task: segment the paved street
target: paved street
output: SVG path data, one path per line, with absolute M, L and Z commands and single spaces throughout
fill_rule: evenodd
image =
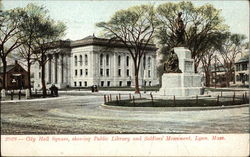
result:
M 245 107 L 229 109 L 208 110 L 200 111 L 153 111 L 155 110 L 147 111 L 121 110 L 117 110 L 107 109 L 100 106 L 103 102 L 103 96 L 104 92 L 93 94 L 89 92 L 80 92 L 76 94 L 67 95 L 63 94 L 57 98 L 50 98 L 43 100 L 33 100 L 17 102 L 5 102 L 1 104 L 1 133 L 4 134 L 90 134 L 131 133 L 249 133 L 249 108 Z

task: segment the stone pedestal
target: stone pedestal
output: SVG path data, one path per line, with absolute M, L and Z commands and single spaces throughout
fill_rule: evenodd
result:
M 27 89 L 25 90 L 26 98 L 26 99 L 30 99 L 30 94 L 29 89 Z
M 176 47 L 178 48 L 174 48 L 174 52 L 177 54 L 179 61 L 179 69 L 183 72 L 181 73 L 164 73 L 162 77 L 162 86 L 160 89 L 159 94 L 162 95 L 167 95 L 184 96 L 201 95 L 201 88 L 202 90 L 201 83 L 201 75 L 194 73 L 194 61 L 191 57 L 191 51 L 183 47 Z
M 4 100 L 5 100 L 6 96 L 5 89 L 2 89 L 1 92 L 1 99 Z

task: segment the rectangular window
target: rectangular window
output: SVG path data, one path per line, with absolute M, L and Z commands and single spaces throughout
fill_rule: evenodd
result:
M 88 55 L 85 55 L 85 66 L 89 65 L 88 64 Z
M 85 69 L 85 76 L 88 76 L 88 69 Z
M 109 76 L 109 69 L 106 69 L 106 76 Z
M 247 70 L 247 64 L 242 64 L 242 70 Z
M 105 86 L 104 85 L 104 81 L 101 81 L 101 87 Z
M 107 86 L 110 87 L 110 81 L 107 81 Z
M 103 76 L 103 69 L 100 69 L 100 76 Z
M 119 81 L 119 85 L 121 88 L 122 84 L 122 81 Z
M 39 72 L 39 78 L 41 78 L 41 72 Z
M 87 87 L 87 81 L 84 82 L 85 87 Z
M 79 84 L 80 88 L 82 86 L 82 82 L 80 80 Z
M 131 76 L 129 74 L 129 69 L 127 69 L 127 76 Z
M 148 77 L 151 77 L 151 72 L 152 71 L 148 70 Z
M 74 82 L 74 86 L 76 87 L 77 86 L 77 82 Z
M 118 59 L 118 66 L 121 66 L 121 56 L 119 54 Z
M 121 69 L 118 69 L 118 76 L 121 76 Z
M 80 70 L 80 74 L 82 77 L 83 73 L 83 70 L 81 68 Z
M 77 76 L 77 70 L 75 70 L 75 76 Z
M 130 87 L 131 85 L 131 81 L 127 81 L 127 86 Z

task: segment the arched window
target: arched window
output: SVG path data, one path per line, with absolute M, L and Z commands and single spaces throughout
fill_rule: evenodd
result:
M 88 64 L 88 56 L 89 55 L 85 54 L 85 66 L 89 65 Z
M 100 64 L 102 67 L 103 63 L 103 54 L 101 54 L 100 57 Z
M 121 66 L 121 56 L 119 54 L 118 59 L 118 66 Z
M 148 68 L 152 67 L 151 66 L 151 57 L 148 57 Z
M 109 63 L 109 54 L 107 54 L 106 57 L 106 64 L 108 67 Z
M 126 59 L 126 65 L 129 66 L 129 56 L 127 56 Z
M 78 63 L 77 59 L 77 56 L 74 57 L 75 66 L 77 66 L 77 61 Z
M 80 65 L 81 67 L 83 63 L 83 59 L 81 54 L 80 56 L 80 60 L 79 63 L 80 61 Z

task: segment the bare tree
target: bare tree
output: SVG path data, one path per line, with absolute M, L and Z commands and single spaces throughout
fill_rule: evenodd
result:
M 107 37 L 113 38 L 120 41 L 124 44 L 126 48 L 129 52 L 133 60 L 135 73 L 135 93 L 140 93 L 138 76 L 140 67 L 141 60 L 144 55 L 146 51 L 146 47 L 149 45 L 152 40 L 153 35 L 155 31 L 156 26 L 155 13 L 154 7 L 150 5 L 140 5 L 142 6 L 137 6 L 129 8 L 125 10 L 121 10 L 116 12 L 111 19 L 107 22 L 101 22 L 96 25 L 101 28 L 105 31 Z
M 192 2 L 185 2 L 175 3 L 169 2 L 160 5 L 157 9 L 157 18 L 160 24 L 159 28 L 157 31 L 156 36 L 158 39 L 160 44 L 164 46 L 169 50 L 176 46 L 175 39 L 176 38 L 175 33 L 175 20 L 179 12 L 182 12 L 184 25 L 185 29 L 185 46 L 190 49 L 193 58 L 195 62 L 195 70 L 197 73 L 197 68 L 203 56 L 206 51 L 208 42 L 210 42 L 210 35 L 211 35 L 217 32 L 222 32 L 226 31 L 228 27 L 223 23 L 224 21 L 220 14 L 220 10 L 216 9 L 212 5 L 208 4 L 198 7 L 193 6 Z
M 6 87 L 6 73 L 7 61 L 7 57 L 10 53 L 21 45 L 21 41 L 22 37 L 20 34 L 20 30 L 19 29 L 20 25 L 23 21 L 23 17 L 24 13 L 21 9 L 14 9 L 12 10 L 0 12 L 1 16 L 0 17 L 1 24 L 0 31 L 0 57 L 3 64 L 3 89 L 7 88 Z
M 230 81 L 233 80 L 235 84 L 235 82 L 233 73 L 234 71 L 234 65 L 236 56 L 240 53 L 242 53 L 242 48 L 244 45 L 245 44 L 244 41 L 246 38 L 246 36 L 241 34 L 235 34 L 227 33 L 227 38 L 223 44 L 221 49 L 218 53 L 220 57 L 217 58 L 218 62 L 222 65 L 225 70 L 226 80 L 226 86 L 229 87 L 230 85 Z

